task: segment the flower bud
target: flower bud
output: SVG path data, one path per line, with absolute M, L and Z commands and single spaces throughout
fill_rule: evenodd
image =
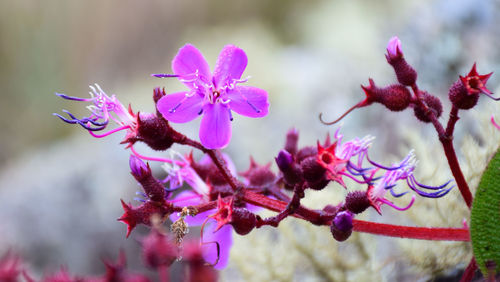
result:
M 423 100 L 422 102 L 428 107 L 430 111 L 434 112 L 435 116 L 438 118 L 441 116 L 443 109 L 440 99 L 424 91 L 419 92 L 421 93 Z M 414 109 L 414 113 L 417 118 L 422 121 L 427 123 L 431 121 L 422 107 L 418 105 L 415 105 Z
M 166 120 L 153 114 L 145 114 L 141 113 L 137 115 L 137 135 L 133 141 L 142 141 L 154 150 L 158 150 L 162 151 L 168 149 L 174 143 L 176 136 L 180 134 L 176 132 L 170 127 L 167 120 Z M 127 142 L 132 141 L 127 139 Z
M 404 58 L 403 53 L 401 49 L 401 43 L 399 39 L 395 36 L 389 42 L 387 47 L 387 51 L 386 58 L 388 62 L 393 68 L 396 74 L 399 83 L 405 86 L 411 86 L 415 84 L 417 77 L 417 72 L 408 64 Z
M 275 174 L 270 169 L 271 162 L 266 165 L 259 165 L 251 158 L 250 162 L 250 166 L 248 170 L 239 174 L 244 177 L 248 180 L 249 185 L 254 186 L 258 186 L 260 187 L 270 183 L 274 182 L 276 178 Z
M 360 107 L 362 106 L 371 104 L 373 102 L 381 103 L 387 108 L 392 111 L 401 111 L 407 108 L 411 101 L 412 96 L 409 90 L 405 86 L 398 84 L 391 85 L 387 87 L 381 88 L 377 87 L 372 79 L 369 80 L 370 86 L 361 86 L 367 96 L 364 102 Z
M 460 109 L 464 110 L 473 108 L 477 104 L 479 97 L 479 93 L 473 94 L 469 94 L 466 87 L 463 84 L 461 80 L 458 80 L 454 83 L 453 83 L 449 90 L 449 98 L 453 105 Z
M 298 132 L 294 127 L 287 132 L 285 145 L 284 149 L 293 155 L 297 154 L 298 148 L 298 140 L 299 136 Z
M 337 213 L 330 226 L 330 230 L 334 238 L 338 241 L 344 241 L 349 238 L 352 233 L 353 223 L 353 215 L 351 212 L 347 211 L 342 211 L 338 213 Z
M 177 257 L 177 249 L 169 237 L 161 233 L 157 230 L 153 228 L 149 234 L 149 235 L 142 239 L 140 242 L 142 246 L 142 255 L 145 265 L 151 268 L 155 269 L 162 266 L 170 266 L 174 262 Z
M 358 214 L 364 211 L 370 206 L 370 202 L 367 196 L 365 191 L 354 191 L 348 193 L 345 200 L 345 208 L 351 212 L 357 214 Z
M 310 156 L 301 161 L 300 165 L 302 170 L 304 179 L 306 180 L 309 188 L 316 190 L 320 190 L 326 187 L 329 181 L 326 175 L 326 169 L 322 165 L 317 162 L 316 156 Z
M 470 72 L 465 76 L 459 76 L 459 80 L 452 85 L 449 90 L 449 97 L 454 106 L 460 109 L 470 109 L 476 105 L 480 94 L 482 93 L 491 98 L 498 101 L 499 98 L 495 98 L 491 96 L 492 92 L 485 86 L 492 73 L 487 74 L 483 75 L 478 74 L 476 68 L 475 62 Z
M 256 224 L 256 215 L 246 209 L 242 208 L 234 208 L 232 211 L 230 223 L 234 229 L 237 234 L 241 235 L 245 235 L 252 231 L 255 228 Z
M 165 190 L 163 185 L 156 179 L 152 176 L 151 169 L 144 162 L 134 155 L 130 155 L 129 164 L 131 169 L 131 173 L 143 188 L 145 192 L 149 199 L 153 201 L 163 201 L 165 194 Z
M 291 154 L 287 151 L 281 150 L 275 160 L 280 170 L 283 174 L 283 178 L 285 182 L 288 186 L 293 186 L 293 185 L 302 181 L 302 172 L 300 166 L 295 163 Z

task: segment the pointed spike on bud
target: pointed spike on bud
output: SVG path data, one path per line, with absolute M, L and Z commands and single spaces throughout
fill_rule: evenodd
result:
M 165 90 L 164 88 L 156 87 L 153 92 L 153 99 L 155 103 L 156 104 L 160 99 L 166 95 Z
M 126 238 L 128 238 L 132 231 L 134 229 L 137 224 L 135 217 L 133 214 L 133 209 L 131 205 L 127 204 L 122 200 L 124 199 L 120 199 L 122 206 L 124 210 L 124 214 L 119 218 L 117 220 L 122 222 L 126 224 L 127 225 L 127 229 Z
M 297 129 L 293 128 L 292 128 L 287 132 L 285 145 L 284 149 L 290 153 L 290 154 L 294 155 L 297 153 L 298 149 L 298 143 L 299 133 Z

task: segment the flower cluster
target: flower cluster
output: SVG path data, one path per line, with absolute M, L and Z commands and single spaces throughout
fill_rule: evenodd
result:
M 55 114 L 65 122 L 80 125 L 98 138 L 126 129 L 124 142 L 131 151 L 129 164 L 132 175 L 142 188 L 137 194 L 138 206 L 122 201 L 124 213 L 118 220 L 127 225 L 127 238 L 138 224 L 152 226 L 151 234 L 142 240 L 145 261 L 148 266 L 157 269 L 168 266 L 180 257 L 187 258 L 194 276 L 204 274 L 209 281 L 215 279 L 216 274 L 205 267 L 205 263 L 220 269 L 227 266 L 233 233 L 245 235 L 262 226 L 276 227 L 287 217 L 294 216 L 317 225 L 329 225 L 333 238 L 339 241 L 347 240 L 354 230 L 385 234 L 389 231 L 379 231 L 376 223 L 364 222 L 354 218 L 371 207 L 382 216 L 383 204 L 402 212 L 409 209 L 418 197 L 437 198 L 445 196 L 454 186 L 451 180 L 439 186 L 430 186 L 418 182 L 414 175 L 417 162 L 413 151 L 400 161 L 387 166 L 369 158 L 369 150 L 374 138 L 370 136 L 344 141 L 339 129 L 317 145 L 298 147 L 299 133 L 294 128 L 287 133 L 284 147 L 274 158 L 279 171 L 273 171 L 270 163 L 261 166 L 251 158 L 249 169 L 238 172 L 229 156 L 219 151 L 230 143 L 232 111 L 248 117 L 260 118 L 268 114 L 269 105 L 267 92 L 259 88 L 240 85 L 248 80 L 241 78 L 247 64 L 247 56 L 243 50 L 232 45 L 224 46 L 212 72 L 201 52 L 192 45 L 187 44 L 179 50 L 172 63 L 173 74 L 154 74 L 155 77 L 174 77 L 188 87 L 187 91 L 167 94 L 164 88 L 155 88 L 153 94 L 157 114 L 134 113 L 129 105 L 128 111 L 113 95 L 109 96 L 97 85 L 91 88 L 91 98 L 85 99 L 56 94 L 64 99 L 89 102 L 90 117 L 78 118 L 66 110 L 68 118 Z M 443 145 L 458 187 L 469 207 L 472 199 L 456 158 L 451 141 L 459 110 L 473 108 L 481 92 L 492 98 L 486 84 L 491 74 L 481 75 L 477 73 L 475 64 L 467 76 L 462 77 L 450 88 L 449 97 L 452 103 L 449 123 L 445 130 L 438 120 L 443 110 L 440 99 L 417 87 L 417 71 L 405 60 L 399 38 L 395 37 L 388 42 L 386 58 L 396 74 L 397 84 L 380 87 L 370 78 L 368 86 L 361 86 L 366 97 L 335 121 L 327 124 L 333 124 L 355 109 L 379 103 L 391 111 L 402 111 L 411 107 L 419 120 L 433 124 Z M 348 191 L 344 201 L 322 207 L 307 208 L 301 204 L 306 189 L 319 190 L 326 189 L 331 183 L 338 184 Z M 198 142 L 174 130 L 169 123 L 185 123 L 193 120 L 202 114 Z M 143 142 L 158 152 L 169 149 L 170 157 L 149 157 L 139 154 L 132 146 L 137 142 Z M 193 153 L 182 155 L 169 148 L 174 144 L 184 145 L 201 151 L 205 155 L 196 161 Z M 200 245 L 195 247 L 187 237 L 190 226 L 201 226 Z M 144 161 L 162 162 L 166 175 L 163 179 L 154 178 L 150 165 Z M 392 202 L 391 197 L 398 198 L 412 193 L 407 206 L 401 207 Z M 277 212 L 276 216 L 263 218 L 257 214 L 261 207 Z M 411 237 L 404 227 L 393 226 L 395 232 L 392 236 Z M 111 119 L 119 126 L 100 135 L 95 132 L 106 129 Z M 171 235 L 166 235 L 161 226 L 169 218 L 171 222 Z M 362 185 L 366 189 L 351 191 L 351 184 Z M 412 238 L 422 238 L 420 233 Z M 333 184 L 327 189 L 336 189 Z

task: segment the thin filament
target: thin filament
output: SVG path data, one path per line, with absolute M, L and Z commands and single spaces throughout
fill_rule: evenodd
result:
M 342 119 L 348 114 L 355 109 L 359 107 L 364 102 L 362 101 L 353 106 L 349 109 L 343 114 L 338 118 L 335 120 L 331 122 L 325 122 L 322 117 L 323 113 L 321 113 L 319 114 L 319 118 L 320 122 L 326 125 L 332 125 L 336 123 Z
M 128 125 L 124 126 L 122 126 L 109 131 L 103 134 L 97 134 L 90 130 L 88 130 L 89 134 L 96 138 L 102 138 L 110 135 L 117 132 L 125 129 L 129 129 L 131 127 Z M 87 125 L 90 126 L 90 124 Z

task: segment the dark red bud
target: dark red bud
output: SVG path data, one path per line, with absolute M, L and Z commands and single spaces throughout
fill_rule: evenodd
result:
M 330 230 L 334 238 L 338 241 L 344 241 L 349 238 L 352 233 L 353 223 L 353 214 L 348 211 L 342 211 L 338 213 L 332 221 L 330 226 Z
M 190 164 L 191 166 L 196 172 L 200 177 L 201 179 L 206 180 L 212 185 L 220 186 L 228 184 L 225 179 L 224 177 L 217 167 L 211 160 L 203 163 L 198 163 L 191 159 Z
M 373 102 L 381 103 L 387 108 L 392 111 L 401 111 L 407 108 L 410 104 L 412 96 L 409 90 L 404 86 L 400 84 L 396 84 L 392 85 L 382 88 L 377 87 L 372 79 L 369 80 L 370 86 L 361 86 L 364 91 L 366 95 L 365 102 L 360 104 L 358 107 L 362 107 L 370 104 Z
M 298 132 L 294 127 L 287 132 L 285 145 L 284 149 L 293 155 L 297 154 L 298 148 L 298 142 L 299 134 Z
M 449 90 L 449 98 L 453 105 L 458 108 L 466 110 L 472 108 L 477 104 L 479 97 L 479 93 L 473 94 L 475 93 L 469 93 L 466 88 L 460 79 L 453 83 Z
M 232 225 L 236 233 L 240 235 L 245 235 L 252 231 L 255 228 L 256 224 L 256 215 L 246 209 L 242 208 L 234 208 L 232 212 L 230 224 Z
M 145 192 L 150 200 L 160 202 L 164 200 L 165 194 L 165 190 L 163 185 L 156 179 L 152 176 L 151 169 L 144 162 L 134 155 L 131 154 L 129 162 L 131 170 L 131 173 L 143 188 Z
M 428 93 L 428 92 L 423 91 L 419 93 L 421 93 L 423 100 L 422 102 L 427 106 L 429 110 L 433 112 L 438 119 L 441 116 L 443 109 L 440 99 Z M 431 121 L 426 112 L 423 108 L 418 105 L 415 105 L 414 109 L 414 113 L 417 118 L 422 121 L 427 123 Z
M 127 232 L 126 237 L 128 237 L 137 224 L 151 225 L 151 217 L 155 214 L 159 215 L 162 218 L 168 215 L 172 212 L 172 205 L 165 202 L 161 203 L 149 201 L 146 202 L 137 207 L 133 207 L 133 205 L 127 204 L 121 199 L 122 206 L 124 210 L 124 214 L 117 220 L 124 222 L 127 226 Z
M 139 113 L 137 119 L 137 131 L 138 133 L 135 141 L 142 141 L 148 145 L 151 149 L 162 151 L 168 149 L 174 143 L 175 139 L 179 134 L 172 129 L 166 120 L 153 114 L 145 114 Z
M 351 212 L 357 214 L 362 212 L 366 210 L 371 205 L 365 191 L 354 191 L 348 193 L 345 200 L 345 208 Z
M 315 190 L 319 190 L 323 189 L 327 185 L 329 181 L 326 176 L 326 169 L 317 162 L 316 156 L 310 156 L 301 161 L 300 165 L 302 170 L 304 179 L 307 181 L 308 187 Z
M 407 63 L 403 56 L 390 56 L 386 55 L 387 61 L 393 68 L 397 77 L 399 83 L 405 86 L 410 86 L 414 85 L 417 79 L 417 73 L 414 68 Z
M 153 228 L 148 236 L 147 236 L 141 240 L 142 250 L 142 255 L 145 265 L 151 268 L 155 269 L 161 266 L 170 266 L 174 262 L 177 257 L 177 248 L 170 238 Z

